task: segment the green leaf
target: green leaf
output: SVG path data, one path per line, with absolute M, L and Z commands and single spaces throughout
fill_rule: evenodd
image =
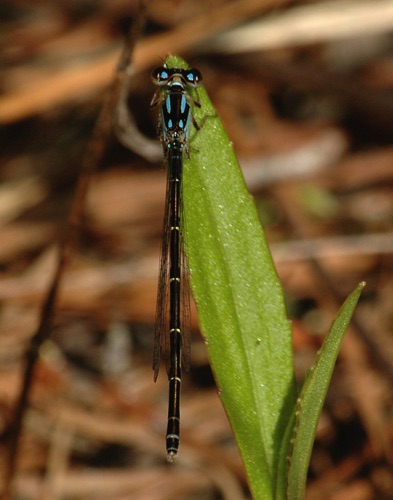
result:
M 191 158 L 184 161 L 184 209 L 186 225 L 186 252 L 191 275 L 191 285 L 198 309 L 200 326 L 207 344 L 209 355 L 222 402 L 226 410 L 242 456 L 254 497 L 266 500 L 275 498 L 275 486 L 281 447 L 287 425 L 296 401 L 291 344 L 291 328 L 286 316 L 282 291 L 258 217 L 255 206 L 248 192 L 231 144 L 205 91 L 202 87 L 193 97 L 201 102 L 201 108 L 193 107 L 195 119 L 201 130 L 191 132 L 190 144 Z M 166 61 L 168 67 L 189 67 L 179 58 L 171 56 Z M 285 448 L 289 451 L 289 440 Z
M 289 459 L 287 499 L 292 500 L 304 500 L 308 468 L 318 422 L 336 360 L 342 340 L 362 291 L 365 285 L 363 281 L 347 299 L 340 310 L 318 354 L 316 362 L 310 370 L 297 403 L 296 415 L 292 420 L 296 420 L 295 432 L 292 452 Z

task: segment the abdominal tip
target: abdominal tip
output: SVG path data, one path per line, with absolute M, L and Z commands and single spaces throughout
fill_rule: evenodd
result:
M 172 450 L 168 450 L 167 455 L 167 461 L 170 463 L 174 463 L 176 461 L 177 457 L 177 451 Z

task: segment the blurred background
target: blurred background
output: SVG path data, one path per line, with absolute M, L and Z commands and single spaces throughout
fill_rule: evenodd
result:
M 319 426 L 310 468 L 307 499 L 358 500 L 393 499 L 393 257 L 393 1 L 323 0 L 286 1 L 282 0 L 153 0 L 148 3 L 145 32 L 136 46 L 128 107 L 143 134 L 154 140 L 158 117 L 148 108 L 154 90 L 149 74 L 169 52 L 180 55 L 203 73 L 204 83 L 234 145 L 249 188 L 255 200 L 283 286 L 292 323 L 296 376 L 300 386 L 341 303 L 360 281 L 368 282 L 341 350 Z M 176 466 L 166 464 L 165 437 L 167 406 L 167 381 L 164 366 L 155 385 L 151 367 L 158 268 L 165 188 L 160 145 L 152 148 L 152 162 L 122 146 L 112 132 L 90 187 L 83 216 L 79 222 L 78 244 L 65 273 L 50 339 L 42 345 L 22 434 L 15 488 L 16 499 L 250 499 L 244 470 L 224 412 L 221 407 L 195 313 L 193 318 L 192 367 L 183 378 L 181 447 Z M 0 77 L 0 470 L 5 469 L 5 452 L 24 366 L 23 355 L 38 324 L 40 309 L 55 268 L 57 243 L 64 230 L 82 160 L 105 95 L 113 78 L 124 37 L 139 5 L 131 0 L 3 0 L 0 7 L 1 72 Z

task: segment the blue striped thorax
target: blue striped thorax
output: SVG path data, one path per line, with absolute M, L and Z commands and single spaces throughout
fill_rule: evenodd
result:
M 152 79 L 155 84 L 164 89 L 164 94 L 156 93 L 151 103 L 151 107 L 161 102 L 161 126 L 162 138 L 166 151 L 167 155 L 171 149 L 175 149 L 185 150 L 188 156 L 189 125 L 192 120 L 192 113 L 190 103 L 199 105 L 189 94 L 189 90 L 199 86 L 202 78 L 201 73 L 195 69 L 180 69 L 161 67 L 157 67 L 152 74 Z

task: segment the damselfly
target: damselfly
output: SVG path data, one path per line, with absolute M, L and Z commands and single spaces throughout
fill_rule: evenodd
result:
M 160 105 L 160 121 L 161 137 L 167 169 L 167 184 L 164 223 L 159 278 L 155 331 L 153 368 L 155 381 L 157 379 L 161 357 L 162 349 L 166 350 L 168 355 L 167 368 L 169 388 L 168 419 L 166 441 L 167 459 L 171 462 L 175 460 L 179 448 L 180 424 L 180 396 L 182 363 L 185 369 L 189 369 L 190 351 L 190 341 L 186 325 L 189 314 L 189 297 L 188 284 L 185 279 L 184 242 L 184 223 L 182 205 L 182 185 L 183 155 L 190 156 L 189 139 L 191 121 L 197 126 L 192 116 L 192 105 L 201 106 L 190 96 L 190 91 L 199 86 L 202 76 L 197 69 L 183 69 L 160 67 L 152 72 L 152 81 L 160 87 L 152 99 L 151 106 Z

